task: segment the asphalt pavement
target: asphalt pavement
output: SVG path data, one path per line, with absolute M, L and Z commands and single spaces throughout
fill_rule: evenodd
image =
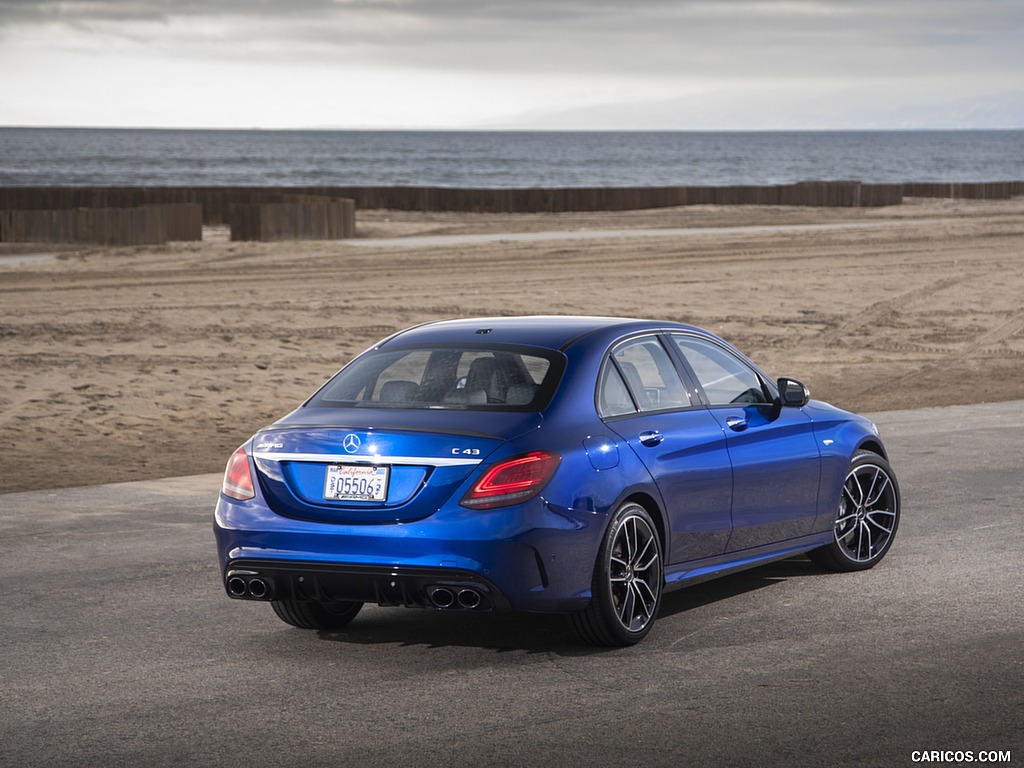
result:
M 1024 402 L 875 414 L 904 491 L 903 521 L 892 551 L 878 568 L 858 574 L 826 574 L 805 559 L 793 559 L 667 595 L 653 634 L 635 648 L 610 650 L 581 647 L 562 617 L 503 614 L 457 614 L 367 606 L 350 626 L 339 632 L 302 631 L 280 623 L 267 605 L 228 600 L 220 584 L 211 525 L 219 475 L 0 495 L 0 766 L 501 766 L 913 766 L 917 750 L 1010 751 L 1012 764 L 1024 758 Z
M 508 233 L 480 233 L 449 235 L 426 235 L 391 238 L 353 238 L 342 241 L 345 246 L 366 247 L 410 248 L 445 247 L 490 243 L 598 240 L 625 238 L 684 238 L 711 235 L 734 235 L 776 233 L 797 233 L 882 228 L 890 230 L 894 227 L 913 225 L 919 222 L 888 220 L 853 221 L 812 224 L 784 224 L 717 227 L 600 229 L 586 229 Z

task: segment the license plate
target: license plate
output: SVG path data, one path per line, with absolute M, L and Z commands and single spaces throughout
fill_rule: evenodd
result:
M 389 467 L 360 465 L 332 465 L 327 467 L 323 498 L 331 500 L 368 501 L 386 502 L 389 477 Z

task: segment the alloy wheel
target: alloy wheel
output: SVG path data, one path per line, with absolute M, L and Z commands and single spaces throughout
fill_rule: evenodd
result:
M 836 544 L 843 555 L 851 561 L 857 563 L 868 563 L 880 557 L 887 549 L 895 532 L 898 516 L 898 494 L 892 479 L 884 468 L 874 463 L 863 463 L 852 468 L 845 481 L 834 530 Z
M 620 624 L 630 632 L 637 632 L 643 629 L 652 621 L 658 602 L 661 586 L 661 569 L 656 534 L 645 519 L 637 515 L 630 515 L 624 519 L 616 532 L 611 549 L 608 576 L 614 612 Z

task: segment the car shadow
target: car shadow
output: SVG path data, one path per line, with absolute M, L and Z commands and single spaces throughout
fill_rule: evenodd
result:
M 350 625 L 341 630 L 321 631 L 316 634 L 321 641 L 355 645 L 380 645 L 437 648 L 463 647 L 492 650 L 496 653 L 518 652 L 582 656 L 621 652 L 625 649 L 592 647 L 580 642 L 567 616 L 554 614 L 449 612 L 389 608 L 363 611 Z M 790 579 L 821 574 L 827 572 L 805 559 L 793 559 L 770 564 L 668 593 L 664 596 L 659 616 L 663 618 L 679 615 L 711 604 L 770 587 Z
M 805 558 L 794 558 L 768 564 L 746 571 L 722 577 L 667 593 L 663 598 L 659 617 L 673 616 L 723 600 L 735 597 L 782 583 L 789 579 L 824 574 L 829 572 Z

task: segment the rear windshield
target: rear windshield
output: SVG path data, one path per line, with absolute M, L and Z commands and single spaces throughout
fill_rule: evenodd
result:
M 564 356 L 556 351 L 522 347 L 464 346 L 422 346 L 371 350 L 350 363 L 311 398 L 307 405 L 317 407 L 387 407 L 392 408 L 537 411 L 543 409 L 549 402 L 564 368 Z

